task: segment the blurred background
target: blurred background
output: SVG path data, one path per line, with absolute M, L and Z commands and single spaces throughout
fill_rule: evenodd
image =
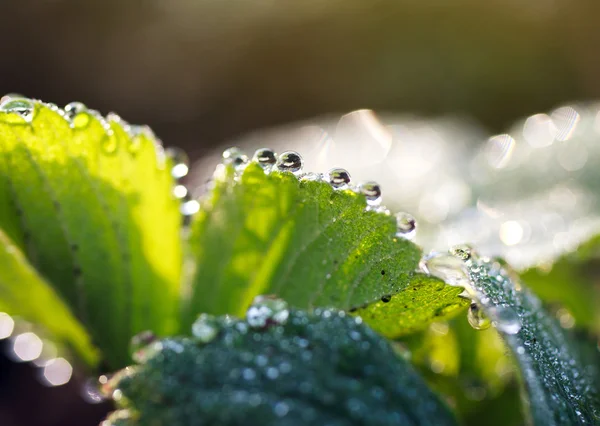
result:
M 236 144 L 254 147 L 270 144 L 307 153 L 307 160 L 320 167 L 330 164 L 321 155 L 334 137 L 375 138 L 379 145 L 366 147 L 373 157 L 364 169 L 390 189 L 403 180 L 401 174 L 373 175 L 379 149 L 397 159 L 409 151 L 392 150 L 397 137 L 410 134 L 417 147 L 422 140 L 444 147 L 426 167 L 436 167 L 449 158 L 476 158 L 470 147 L 487 143 L 487 165 L 502 172 L 520 137 L 528 142 L 529 150 L 519 152 L 524 162 L 538 155 L 530 150 L 570 139 L 576 123 L 583 131 L 596 127 L 596 109 L 588 102 L 600 98 L 600 31 L 597 24 L 600 6 L 598 0 L 452 0 L 305 0 L 296 2 L 267 0 L 4 0 L 0 22 L 0 93 L 17 93 L 62 105 L 78 100 L 105 114 L 113 110 L 132 123 L 149 124 L 166 145 L 183 147 L 198 164 L 194 177 L 201 183 L 214 167 L 217 146 Z M 51 389 L 41 385 L 34 367 L 0 354 L 0 426 L 96 425 L 109 406 L 91 404 L 80 396 L 82 381 L 76 378 L 67 385 Z M 476 220 L 452 215 L 473 205 L 499 229 L 502 254 L 519 262 L 524 252 L 506 252 L 531 240 L 529 254 L 544 246 L 522 216 L 530 207 L 495 199 L 482 202 L 475 188 L 465 196 L 464 187 L 473 188 L 474 179 L 463 174 L 465 161 L 458 161 L 429 186 L 453 178 L 446 192 L 453 199 L 442 205 L 445 216 L 427 214 L 440 211 L 439 197 L 430 201 L 404 199 L 401 203 L 439 235 L 437 225 L 449 219 L 456 223 Z M 590 158 L 600 158 L 590 147 L 596 138 L 583 139 L 584 151 L 558 147 L 551 154 L 563 158 L 561 181 L 569 181 Z M 549 198 L 553 205 L 536 203 L 543 211 L 579 196 L 580 185 Z M 548 235 L 547 227 L 566 233 L 568 212 L 558 212 L 538 234 Z M 514 218 L 498 220 L 496 201 L 510 205 Z M 347 116 L 344 126 L 335 127 L 340 115 L 363 108 L 375 110 Z M 517 125 L 519 136 L 487 140 L 492 135 L 510 132 Z M 360 168 L 353 157 L 338 165 Z M 597 212 L 595 203 L 574 219 Z M 494 185 L 506 175 L 479 184 Z M 491 223 L 483 221 L 476 229 L 489 229 Z M 300 121 L 304 124 L 261 130 Z M 306 124 L 317 125 L 307 137 Z M 563 109 L 575 101 L 582 107 Z M 302 148 L 304 138 L 314 145 Z M 394 170 L 414 163 L 396 164 Z M 427 149 L 418 156 L 431 157 Z M 534 185 L 528 196 L 539 192 Z M 349 152 L 343 144 L 337 152 Z M 550 115 L 531 115 L 546 110 Z M 587 182 L 597 175 L 586 175 Z

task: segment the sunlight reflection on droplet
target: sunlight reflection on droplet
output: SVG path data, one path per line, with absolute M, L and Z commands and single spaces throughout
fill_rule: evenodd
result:
M 66 359 L 62 358 L 55 358 L 47 363 L 43 370 L 43 376 L 47 382 L 48 385 L 53 386 L 59 386 L 68 383 L 72 375 L 73 369 L 70 363 Z
M 185 216 L 189 216 L 194 214 L 198 212 L 200 208 L 200 205 L 198 201 L 195 200 L 191 200 L 181 204 L 180 208 L 180 212 Z
M 570 139 L 576 128 L 576 127 L 580 120 L 580 115 L 572 106 L 568 106 L 558 108 L 551 113 L 551 118 L 556 127 L 556 140 L 563 141 Z
M 175 197 L 176 198 L 180 199 L 184 198 L 187 194 L 188 193 L 187 188 L 183 185 L 176 185 L 173 189 L 173 194 Z
M 515 147 L 516 140 L 507 134 L 490 137 L 485 148 L 485 155 L 487 160 L 491 167 L 499 169 L 506 167 L 511 157 Z
M 551 145 L 554 141 L 555 137 L 557 133 L 557 129 L 552 119 L 546 114 L 537 114 L 529 117 L 525 122 L 523 128 L 523 136 L 525 139 L 532 147 L 539 148 Z
M 26 332 L 15 337 L 13 344 L 13 351 L 15 356 L 21 361 L 31 361 L 38 358 L 41 355 L 43 347 L 43 342 L 37 335 L 32 332 Z
M 10 337 L 14 329 L 14 325 L 15 325 L 14 321 L 11 316 L 3 312 L 0 312 L 0 339 L 4 339 Z
M 506 245 L 510 246 L 518 244 L 522 241 L 524 232 L 523 228 L 518 221 L 511 220 L 505 222 L 500 226 L 499 235 L 502 242 Z

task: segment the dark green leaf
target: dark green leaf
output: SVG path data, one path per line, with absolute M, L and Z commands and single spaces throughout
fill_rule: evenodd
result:
M 397 357 L 388 342 L 363 324 L 361 320 L 339 311 L 316 309 L 314 313 L 292 310 L 276 322 L 256 323 L 256 317 L 247 316 L 246 320 L 204 317 L 193 327 L 199 332 L 196 338 L 176 338 L 155 342 L 140 354 L 141 365 L 129 367 L 114 379 L 121 409 L 111 416 L 108 425 L 124 425 L 186 426 L 191 424 L 204 425 L 264 425 L 290 426 L 315 425 L 364 426 L 411 425 L 456 425 L 455 419 L 449 410 L 429 389 L 407 362 Z

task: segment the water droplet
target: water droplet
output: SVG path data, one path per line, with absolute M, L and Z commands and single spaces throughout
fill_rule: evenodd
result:
M 291 172 L 295 174 L 299 174 L 302 170 L 303 164 L 303 160 L 301 156 L 297 152 L 291 151 L 287 151 L 279 155 L 276 163 L 277 167 L 280 171 L 286 171 Z
M 240 149 L 236 147 L 232 147 L 224 151 L 222 155 L 223 164 L 227 165 L 231 165 L 237 170 L 244 168 L 248 162 L 248 157 Z
M 320 181 L 323 179 L 323 175 L 319 173 L 309 172 L 308 173 L 304 173 L 298 176 L 301 181 Z
M 3 121 L 14 122 L 31 122 L 33 118 L 35 109 L 35 105 L 31 100 L 24 98 L 8 98 L 0 104 L 0 112 L 8 114 L 15 114 L 19 117 L 16 121 L 8 117 L 2 117 Z
M 489 312 L 492 319 L 493 325 L 500 331 L 512 335 L 516 334 L 520 331 L 521 327 L 521 322 L 515 310 L 509 307 L 496 306 L 489 308 Z
M 135 362 L 142 363 L 147 357 L 149 350 L 150 345 L 152 345 L 157 339 L 153 332 L 149 331 L 144 331 L 132 337 L 130 344 L 130 353 L 131 357 Z
M 359 189 L 360 193 L 365 195 L 368 205 L 373 206 L 378 206 L 381 202 L 381 189 L 380 185 L 375 182 L 368 182 L 360 184 Z
M 192 334 L 201 342 L 206 344 L 213 340 L 218 335 L 219 331 L 217 320 L 214 316 L 206 314 L 201 314 L 196 321 L 192 324 Z
M 187 188 L 183 185 L 175 185 L 173 188 L 173 196 L 177 199 L 181 199 L 185 198 L 188 194 L 188 192 Z
M 128 150 L 131 154 L 135 154 L 140 151 L 144 142 L 144 138 L 151 140 L 155 140 L 156 138 L 153 132 L 149 126 L 145 125 L 130 125 L 129 128 L 130 138 L 131 136 L 130 142 L 128 145 Z
M 333 168 L 328 173 L 328 180 L 331 185 L 334 189 L 347 189 L 350 183 L 351 179 L 349 172 L 347 170 L 340 168 Z
M 277 161 L 276 153 L 272 149 L 266 148 L 261 148 L 256 150 L 253 156 L 253 161 L 257 162 L 265 171 L 270 171 Z
M 188 174 L 189 168 L 189 160 L 187 154 L 182 149 L 175 147 L 168 147 L 165 152 L 168 158 L 170 158 L 173 164 L 171 171 L 172 176 L 176 179 L 180 179 L 184 177 Z
M 411 239 L 415 237 L 417 229 L 417 223 L 415 219 L 412 215 L 402 212 L 396 213 L 396 221 L 397 229 L 396 236 L 401 237 L 407 239 Z
M 468 311 L 467 318 L 469 323 L 474 329 L 479 330 L 485 330 L 491 326 L 491 321 L 485 314 L 481 308 L 477 303 L 471 303 Z
M 460 244 L 452 247 L 449 251 L 452 255 L 464 261 L 469 260 L 473 258 L 477 258 L 477 253 L 471 245 L 467 244 Z
M 81 390 L 81 395 L 85 401 L 91 404 L 98 404 L 106 400 L 106 397 L 102 393 L 100 389 L 101 384 L 99 380 L 90 378 L 86 380 Z M 105 375 L 100 377 L 106 377 Z
M 191 216 L 198 212 L 200 209 L 200 203 L 196 200 L 191 199 L 193 200 L 188 200 L 182 203 L 180 207 L 180 211 L 183 216 Z
M 284 300 L 271 296 L 257 296 L 253 301 L 246 313 L 246 319 L 249 325 L 254 328 L 263 328 L 273 324 L 281 325 L 286 323 L 289 316 L 288 304 Z
M 462 287 L 468 291 L 471 287 L 469 275 L 464 262 L 460 259 L 449 254 L 431 253 L 423 258 L 420 262 L 420 267 L 423 272 L 441 279 L 447 283 L 448 285 Z
M 64 107 L 65 117 L 70 121 L 71 121 L 79 114 L 87 111 L 87 107 L 82 103 L 78 102 L 71 102 Z

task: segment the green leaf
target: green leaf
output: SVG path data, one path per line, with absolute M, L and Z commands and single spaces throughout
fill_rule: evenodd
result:
M 165 158 L 161 147 L 148 131 L 130 127 L 113 114 L 107 120 L 81 106 L 71 106 L 67 115 L 57 108 L 37 102 L 18 99 L 4 103 L 0 115 L 0 195 L 8 207 L 0 209 L 0 226 L 23 248 L 32 264 L 55 288 L 90 332 L 111 366 L 118 367 L 128 363 L 128 346 L 130 337 L 141 330 L 151 329 L 160 334 L 172 333 L 177 327 L 178 294 L 182 261 L 179 204 L 171 195 L 174 181 L 170 173 L 171 160 Z
M 415 244 L 396 235 L 395 217 L 366 210 L 365 197 L 348 190 L 334 190 L 327 182 L 300 180 L 290 173 L 272 172 L 267 175 L 258 164 L 252 163 L 240 174 L 226 166 L 215 179 L 213 192 L 203 201 L 201 210 L 193 222 L 190 240 L 197 270 L 193 277 L 183 327 L 189 327 L 199 312 L 241 315 L 257 294 L 276 294 L 295 306 L 303 309 L 324 306 L 356 311 L 373 327 L 388 336 L 396 336 L 424 327 L 430 322 L 448 317 L 463 309 L 467 302 L 457 297 L 460 290 L 445 285 L 440 280 L 415 273 L 422 252 Z
M 90 338 L 83 327 L 75 318 L 69 309 L 53 290 L 36 272 L 27 261 L 17 246 L 0 230 L 0 310 L 12 315 L 18 315 L 31 322 L 43 324 L 53 341 L 58 344 L 68 347 L 89 365 L 95 365 L 98 360 L 97 350 L 91 345 Z
M 566 331 L 561 328 L 556 319 L 545 312 L 539 299 L 527 288 L 519 282 L 518 277 L 499 262 L 473 257 L 465 262 L 467 277 L 473 285 L 466 288 L 476 301 L 489 316 L 511 350 L 519 366 L 528 400 L 528 406 L 534 425 L 597 424 L 600 420 L 597 389 L 577 345 Z
M 406 361 L 397 357 L 387 341 L 364 325 L 361 320 L 332 309 L 316 309 L 312 312 L 288 310 L 278 303 L 278 310 L 269 310 L 267 303 L 260 302 L 249 310 L 245 320 L 222 317 L 202 316 L 194 326 L 196 337 L 178 337 L 155 342 L 138 354 L 140 363 L 116 375 L 105 391 L 119 396 L 117 403 L 121 410 L 112 415 L 107 423 L 111 425 L 129 425 L 182 426 L 194 424 L 289 426 L 306 425 L 456 425 L 454 416 Z M 265 308 L 270 312 L 262 318 Z

